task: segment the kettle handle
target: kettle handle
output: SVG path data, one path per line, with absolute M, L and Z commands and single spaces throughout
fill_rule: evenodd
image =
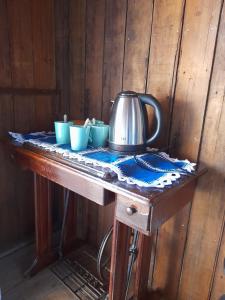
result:
M 157 139 L 161 131 L 162 127 L 162 122 L 163 120 L 162 115 L 162 111 L 161 106 L 157 99 L 151 95 L 149 94 L 144 94 L 138 93 L 138 95 L 143 103 L 152 106 L 154 109 L 157 123 L 155 131 L 151 137 L 146 141 L 147 146 L 148 145 L 153 142 Z

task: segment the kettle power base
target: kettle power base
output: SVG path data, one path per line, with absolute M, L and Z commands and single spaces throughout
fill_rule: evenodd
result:
M 112 143 L 109 142 L 109 150 L 110 152 L 126 156 L 127 155 L 135 155 L 145 153 L 147 152 L 147 148 L 146 145 L 140 144 L 142 145 L 119 145 Z

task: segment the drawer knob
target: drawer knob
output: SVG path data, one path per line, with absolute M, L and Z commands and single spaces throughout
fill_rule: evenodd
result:
M 127 207 L 126 210 L 127 214 L 131 216 L 132 215 L 137 212 L 137 209 L 134 207 Z

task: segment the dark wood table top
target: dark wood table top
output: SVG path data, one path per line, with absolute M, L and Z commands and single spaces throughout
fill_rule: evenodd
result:
M 109 172 L 105 172 L 102 168 L 94 167 L 78 162 L 74 159 L 69 159 L 60 154 L 53 152 L 48 151 L 32 145 L 28 143 L 22 145 L 12 140 L 8 140 L 4 142 L 10 150 L 11 156 L 16 153 L 20 153 L 24 157 L 31 158 L 34 160 L 43 160 L 48 163 L 54 164 L 60 166 L 60 165 L 69 170 L 77 173 L 86 177 L 87 181 L 90 181 L 114 193 L 123 195 L 137 201 L 146 203 L 154 205 L 157 201 L 157 198 L 163 194 L 170 193 L 171 190 L 175 191 L 181 188 L 185 185 L 194 180 L 201 175 L 206 172 L 205 168 L 201 166 L 190 176 L 185 176 L 181 175 L 181 178 L 175 182 L 171 185 L 164 188 L 146 188 L 140 187 L 122 182 L 118 180 L 116 176 L 110 176 Z M 35 168 L 30 165 L 30 169 Z M 47 168 L 45 171 L 47 172 Z

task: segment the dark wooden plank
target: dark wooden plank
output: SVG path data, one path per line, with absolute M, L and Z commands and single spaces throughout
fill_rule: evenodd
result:
M 122 80 L 123 66 L 124 52 L 123 52 L 125 40 L 125 32 L 127 5 L 127 1 L 123 0 L 117 0 L 111 1 L 106 1 L 105 39 L 104 46 L 104 56 L 103 75 L 102 118 L 105 122 L 109 123 L 109 117 L 111 106 L 110 100 L 115 98 L 118 92 L 120 92 L 122 88 Z M 97 228 L 98 235 L 97 239 L 99 244 L 106 233 L 113 224 L 114 209 L 115 210 L 114 204 L 110 205 L 105 207 L 99 207 L 98 216 L 98 230 Z M 106 253 L 110 256 L 111 248 L 111 243 L 109 243 L 107 247 Z
M 136 1 L 128 1 L 127 21 L 126 28 L 126 38 L 124 63 L 123 78 L 123 90 L 133 90 L 137 92 L 145 92 L 146 86 L 146 79 L 148 67 L 148 62 L 151 30 L 152 16 L 153 2 L 148 0 L 140 0 Z
M 55 49 L 54 18 L 54 0 L 40 0 L 38 1 L 32 0 L 32 7 L 31 14 L 32 18 L 33 54 L 34 81 L 34 85 L 36 88 L 49 89 L 54 89 L 56 84 L 55 79 Z
M 34 97 L 32 96 L 15 96 L 14 99 L 15 127 L 15 131 L 17 132 L 26 133 L 31 132 L 35 130 L 35 114 Z
M 149 69 L 147 81 L 147 92 L 153 94 L 160 101 L 163 108 L 164 116 L 164 129 L 158 145 L 165 146 L 167 143 L 169 131 L 169 119 L 168 115 L 173 94 L 173 90 L 172 87 L 174 83 L 176 66 L 175 66 L 179 48 L 179 38 L 182 22 L 183 5 L 181 1 L 155 1 L 152 25 L 151 41 L 149 63 L 148 69 Z M 151 109 L 148 109 L 150 128 L 153 120 L 152 117 L 153 113 Z M 157 278 L 158 273 L 154 273 L 154 283 L 153 287 L 157 286 L 159 278 Z M 153 276 L 154 268 L 154 261 L 153 263 L 150 276 Z M 163 271 L 159 273 L 163 277 Z
M 54 27 L 52 12 L 53 8 L 50 2 L 39 3 L 36 8 L 36 2 L 28 1 L 17 2 L 11 1 L 8 5 L 10 24 L 10 35 L 12 58 L 13 81 L 14 95 L 15 131 L 20 132 L 29 132 L 44 129 L 50 129 L 52 124 L 52 98 L 48 96 L 33 97 L 32 93 L 48 94 L 50 90 L 50 95 L 55 87 L 54 78 L 54 51 L 53 46 L 54 38 L 53 25 Z M 19 219 L 18 224 L 20 238 L 26 238 L 33 233 L 34 226 L 33 216 L 34 212 L 33 201 L 33 187 L 31 173 L 22 173 L 17 169 L 15 190 L 18 206 Z
M 54 97 L 50 96 L 36 96 L 34 102 L 35 100 L 34 105 L 35 116 L 34 123 L 35 121 L 34 128 L 32 125 L 32 130 L 37 131 L 43 131 L 41 130 L 48 131 L 53 131 L 54 129 L 54 118 L 53 107 L 55 103 L 55 101 Z
M 7 0 L 1 0 L 0 3 L 0 64 L 1 68 L 0 75 L 0 86 L 4 86 L 3 87 L 12 85 L 11 84 L 11 75 L 10 54 L 9 35 L 8 26 L 7 9 L 6 4 Z
M 163 129 L 158 142 L 157 140 L 157 145 L 161 147 L 166 147 L 168 143 L 170 124 L 170 118 L 174 89 L 179 51 L 181 33 L 183 18 L 183 11 L 184 1 L 177 0 L 173 1 L 167 0 L 165 1 L 155 1 L 154 6 L 150 52 L 148 69 L 147 90 L 148 93 L 154 95 L 160 102 L 163 112 Z M 147 106 L 148 110 L 149 123 L 149 127 L 152 128 L 153 122 L 153 110 Z
M 224 194 L 225 190 L 224 183 L 225 170 L 224 172 L 225 158 L 224 154 L 225 144 L 224 130 L 225 126 L 225 116 L 224 93 L 225 85 L 224 81 L 225 73 L 225 66 L 224 55 L 225 47 L 224 43 L 225 21 L 225 8 L 223 8 L 219 30 L 211 81 L 204 127 L 202 143 L 201 147 L 200 160 L 208 166 L 209 172 L 200 181 L 195 196 L 192 208 L 187 243 L 186 247 L 181 280 L 178 298 L 185 299 L 206 299 L 209 297 L 215 264 L 220 245 L 220 240 L 224 224 L 224 215 L 225 211 Z M 223 261 L 222 256 L 218 261 L 217 278 L 221 273 Z M 202 278 L 198 282 L 194 278 Z M 224 249 L 221 248 L 221 256 Z M 221 295 L 218 294 L 217 300 Z M 191 276 L 194 272 L 195 276 Z M 215 293 L 213 297 L 217 297 Z
M 15 182 L 15 187 L 14 187 L 17 211 L 18 218 L 17 222 L 17 226 L 18 240 L 23 240 L 30 239 L 34 233 L 34 206 L 33 177 L 30 172 L 23 172 L 17 167 L 13 175 Z M 30 132 L 35 130 L 35 117 L 34 96 L 27 96 L 14 96 L 14 130 L 12 131 L 25 133 Z
M 136 265 L 136 272 L 135 276 L 134 297 L 136 297 L 136 299 L 146 299 L 148 283 L 149 271 L 150 264 L 151 258 L 151 252 L 153 245 L 153 240 L 154 236 L 149 237 L 142 234 L 139 235 L 138 246 L 138 255 Z
M 205 107 L 212 63 L 220 9 L 219 3 L 208 1 L 207 2 L 197 1 L 194 6 L 192 1 L 187 1 L 186 4 L 182 36 L 181 51 L 178 70 L 173 113 L 173 120 L 171 136 L 171 144 L 175 150 L 174 153 L 180 157 L 186 157 L 193 160 L 197 160 Z M 167 299 L 172 299 L 176 298 L 178 290 L 178 285 L 182 268 L 183 259 L 190 209 L 190 205 L 182 210 L 176 217 L 170 220 L 160 229 L 155 269 L 157 281 L 153 282 L 153 287 L 163 289 Z M 186 286 L 184 294 L 192 291 Z M 197 289 L 202 292 L 202 287 Z M 192 250 L 192 257 L 195 258 Z M 190 46 L 195 43 L 195 47 Z M 190 255 L 185 257 L 190 259 Z M 196 279 L 196 283 L 201 284 Z M 203 289 L 207 289 L 206 284 Z M 172 259 L 176 256 L 176 260 Z M 192 299 L 200 299 L 198 297 Z
M 34 274 L 48 265 L 53 262 L 57 258 L 53 251 L 52 238 L 52 205 L 51 188 L 51 184 L 49 180 L 37 174 L 34 174 L 34 182 L 35 204 L 35 226 L 36 252 L 36 256 L 31 267 L 27 272 L 30 276 Z
M 0 96 L 1 94 L 5 95 L 3 94 L 24 95 L 59 95 L 60 93 L 60 91 L 55 89 L 48 88 L 44 89 L 34 88 L 22 88 L 4 87 L 0 87 Z
M 111 265 L 110 274 L 109 299 L 112 300 L 121 300 L 125 299 L 126 280 L 127 274 L 127 270 L 129 251 L 129 244 L 131 231 L 129 227 L 120 222 L 115 219 L 114 226 L 113 234 L 112 251 Z
M 56 83 L 57 89 L 61 89 L 61 95 L 55 99 L 54 112 L 57 119 L 62 119 L 64 114 L 69 112 L 69 0 L 54 0 L 55 30 L 55 52 L 56 74 Z
M 18 241 L 18 220 L 19 216 L 18 211 L 18 203 L 15 202 L 15 168 L 10 161 L 8 154 L 4 150 L 2 145 L 0 145 L 0 166 L 1 164 L 0 173 L 0 195 L 0 207 L 1 205 L 0 214 L 0 252 L 7 251 L 9 247 L 13 247 Z M 7 135 L 7 130 L 13 130 L 13 99 L 9 96 L 1 96 L 0 101 L 0 113 L 1 117 L 0 124 L 0 134 L 1 138 Z
M 36 236 L 36 250 L 38 256 L 42 256 L 45 252 L 51 251 L 52 243 L 52 221 L 51 214 L 52 204 L 51 189 L 51 185 L 50 181 L 45 178 L 35 174 L 34 177 L 35 199 L 35 214 Z
M 69 113 L 70 119 L 84 119 L 85 102 L 85 67 L 86 45 L 86 37 L 85 33 L 86 27 L 86 0 L 79 0 L 75 1 L 69 1 L 69 45 L 69 61 L 70 65 L 69 84 Z M 76 222 L 77 220 L 77 234 L 79 238 L 83 239 L 87 239 L 88 227 L 88 203 L 86 199 L 77 194 L 76 193 L 75 198 L 77 209 Z M 90 229 L 92 228 L 90 225 Z M 90 230 L 89 233 L 90 236 Z
M 7 5 L 9 18 L 9 29 L 10 35 L 11 55 L 12 77 L 14 87 L 34 87 L 33 58 L 32 23 L 31 13 L 32 11 L 32 5 L 31 1 L 27 0 L 15 1 L 17 0 L 11 0 L 7 1 Z
M 106 2 L 106 10 L 105 33 L 104 51 L 103 82 L 103 93 L 102 114 L 102 118 L 105 122 L 109 121 L 110 110 L 111 106 L 110 100 L 114 99 L 118 92 L 122 91 L 122 85 L 123 63 L 124 56 L 125 30 L 126 20 L 127 4 L 127 0 L 110 0 Z
M 14 1 L 8 1 L 7 4 L 9 19 L 9 28 L 11 51 L 12 80 L 12 84 L 14 88 L 34 88 L 34 76 L 33 53 L 32 8 L 32 2 L 28 0 L 17 1 L 13 0 Z M 15 130 L 20 131 L 29 131 L 34 125 L 34 114 L 33 97 L 19 96 L 14 96 L 15 102 L 14 106 L 15 114 Z
M 105 13 L 105 0 L 87 0 L 86 3 L 87 8 L 86 19 L 87 20 L 86 27 L 86 64 L 85 87 L 85 117 L 96 117 L 94 118 L 101 119 L 102 94 L 102 88 L 103 66 L 104 35 Z
M 33 0 L 32 3 L 32 12 L 33 46 L 33 53 L 34 75 L 34 85 L 36 88 L 49 89 L 53 89 L 56 87 L 55 64 L 55 31 L 54 24 L 54 4 L 53 0 L 42 0 L 37 2 Z M 39 96 L 34 98 L 35 114 L 35 130 L 39 131 L 42 130 L 48 130 L 53 129 L 53 116 L 54 98 L 50 96 Z
M 225 265 L 224 267 L 225 261 L 224 263 L 225 255 L 225 231 L 223 226 L 223 232 L 222 239 L 219 249 L 218 258 L 215 271 L 215 277 L 213 281 L 212 291 L 210 296 L 210 300 L 215 300 L 220 299 L 220 297 L 225 295 L 225 283 L 224 285 L 225 277 Z M 225 219 L 224 217 L 223 223 L 225 224 Z
M 105 0 L 86 0 L 86 48 L 85 81 L 85 94 L 84 113 L 84 117 L 94 118 L 100 119 L 101 117 L 102 104 L 103 64 L 104 41 L 105 21 Z M 89 224 L 89 241 L 96 245 L 97 243 L 98 210 L 97 206 L 92 204 L 88 204 L 88 211 L 89 219 L 92 223 L 91 227 Z
M 198 153 L 205 107 L 210 76 L 210 72 L 212 65 L 216 37 L 221 6 L 221 1 L 216 2 L 208 0 L 207 2 L 200 0 L 196 1 L 194 6 L 193 1 L 189 0 L 186 4 L 182 40 L 181 53 L 177 78 L 174 107 L 173 108 L 173 118 L 171 136 L 171 142 L 177 153 L 181 156 L 196 160 Z M 191 47 L 194 42 L 195 47 Z
M 95 175 L 90 175 L 86 173 L 80 171 L 72 166 L 68 166 L 68 164 L 64 164 L 48 157 L 48 156 L 26 149 L 17 145 L 17 146 L 12 143 L 8 143 L 9 151 L 12 151 L 12 157 L 23 169 L 27 169 L 44 177 L 46 177 L 50 180 L 56 183 L 61 185 L 70 190 L 76 192 L 98 204 L 103 205 L 110 203 L 113 199 L 110 192 L 104 189 L 107 182 L 103 181 Z
M 0 173 L 0 207 L 1 205 L 0 214 L 0 252 L 7 251 L 9 247 L 13 247 L 18 241 L 18 206 L 15 202 L 15 168 L 10 161 L 7 154 L 0 144 L 0 166 L 1 164 Z M 0 86 L 11 86 L 11 75 L 10 52 L 8 22 L 7 5 L 6 1 L 2 0 L 0 2 Z M 8 130 L 13 130 L 14 125 L 13 114 L 14 109 L 12 95 L 0 95 L 0 138 L 7 136 Z
M 85 44 L 86 8 L 86 0 L 78 0 L 76 1 L 70 1 L 69 21 L 70 35 L 70 45 L 69 49 L 70 63 L 70 116 L 73 119 L 84 119 L 84 101 L 85 79 Z

